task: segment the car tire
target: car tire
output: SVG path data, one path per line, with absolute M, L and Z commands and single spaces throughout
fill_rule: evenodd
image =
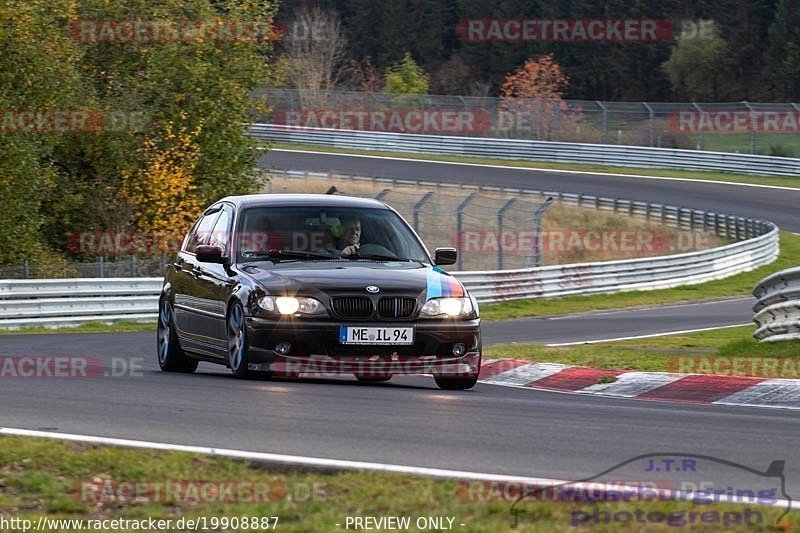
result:
M 392 375 L 382 375 L 372 376 L 355 374 L 356 379 L 360 382 L 369 383 L 375 383 L 386 382 L 392 379 Z
M 456 378 L 444 376 L 434 376 L 436 384 L 443 390 L 465 390 L 473 388 L 476 384 L 478 380 L 478 376 L 462 378 Z
M 249 364 L 249 349 L 244 310 L 241 304 L 237 302 L 230 306 L 226 319 L 226 336 L 227 342 L 226 359 L 227 365 L 230 369 L 233 375 L 238 378 L 245 378 L 250 376 L 251 374 L 248 368 Z
M 180 346 L 179 341 L 174 323 L 174 316 L 172 307 L 167 297 L 163 297 L 159 305 L 159 317 L 157 329 L 157 354 L 160 369 L 165 372 L 173 372 L 192 373 L 197 369 L 198 361 L 187 356 Z

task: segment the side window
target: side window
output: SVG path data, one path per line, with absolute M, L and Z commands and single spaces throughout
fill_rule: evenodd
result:
M 200 245 L 208 244 L 208 239 L 215 221 L 218 218 L 219 212 L 214 212 L 200 218 L 187 237 L 186 242 L 182 250 L 189 253 L 195 253 L 196 247 Z
M 208 245 L 217 246 L 221 248 L 224 256 L 227 253 L 229 240 L 231 214 L 230 209 L 226 207 L 222 211 L 214 226 L 209 238 Z

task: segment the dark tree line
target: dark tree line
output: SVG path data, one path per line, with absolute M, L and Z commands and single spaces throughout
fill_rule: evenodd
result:
M 669 60 L 676 42 L 640 43 L 606 43 L 584 42 L 469 43 L 459 39 L 454 28 L 460 20 L 474 18 L 644 18 L 678 20 L 713 20 L 725 45 L 725 53 L 708 59 L 707 69 L 718 79 L 717 100 L 800 101 L 800 0 L 609 0 L 602 2 L 582 0 L 414 0 L 315 0 L 314 5 L 335 9 L 340 14 L 347 39 L 347 51 L 350 58 L 360 60 L 369 56 L 380 71 L 402 59 L 406 51 L 431 75 L 431 93 L 496 95 L 504 77 L 530 57 L 552 52 L 572 81 L 566 97 L 575 99 L 632 100 L 663 101 L 692 98 L 691 92 L 673 86 L 661 65 Z M 279 19 L 290 20 L 294 11 L 310 0 L 283 0 L 279 9 Z

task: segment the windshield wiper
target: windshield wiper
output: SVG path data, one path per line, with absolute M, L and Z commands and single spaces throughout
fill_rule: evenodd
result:
M 277 259 L 301 260 L 301 259 L 324 260 L 338 259 L 336 257 L 329 255 L 301 251 L 289 250 L 270 250 L 265 253 L 258 253 L 254 252 L 252 256 L 249 256 L 249 252 L 244 252 L 244 255 L 249 259 L 253 259 L 257 257 L 261 257 L 268 258 L 272 260 Z
M 360 254 L 356 253 L 351 255 L 342 256 L 342 258 L 347 259 L 351 259 L 355 260 L 362 259 L 366 260 L 389 261 L 395 261 L 408 262 L 413 261 L 412 259 L 402 258 L 395 256 L 379 254 Z

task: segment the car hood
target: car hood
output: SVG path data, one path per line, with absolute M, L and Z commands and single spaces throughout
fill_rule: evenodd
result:
M 416 296 L 422 294 L 427 299 L 444 296 L 464 296 L 464 287 L 455 277 L 439 268 L 411 263 L 373 263 L 344 265 L 330 262 L 296 263 L 280 265 L 276 268 L 263 268 L 259 265 L 252 264 L 241 267 L 243 271 L 261 285 L 269 294 L 296 294 L 312 296 L 319 291 L 327 294 L 366 293 L 366 286 L 377 286 L 380 291 L 378 295 L 386 294 L 393 295 L 403 294 Z

